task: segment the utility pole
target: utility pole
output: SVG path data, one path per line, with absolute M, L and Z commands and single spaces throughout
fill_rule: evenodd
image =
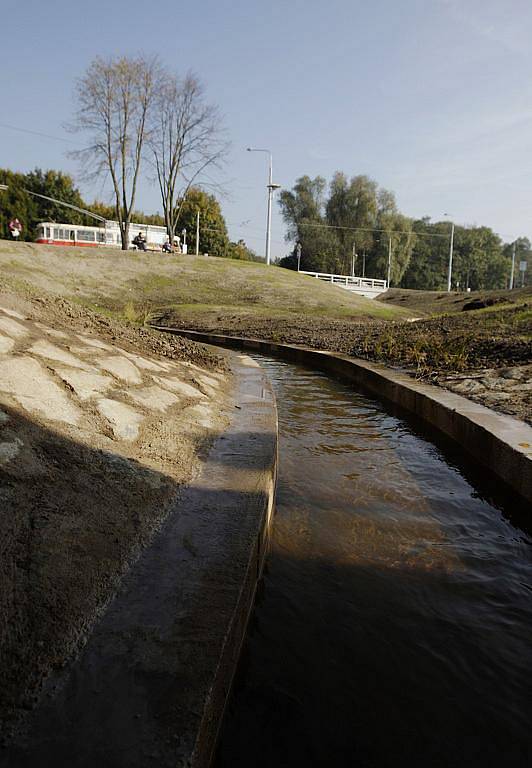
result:
M 356 244 L 357 243 L 353 242 L 352 257 L 352 277 L 356 276 L 355 275 L 355 270 L 356 250 Z
M 515 265 L 516 247 L 516 243 L 515 240 L 512 246 L 512 263 L 511 267 L 510 286 L 509 285 L 510 290 L 512 290 L 514 286 L 514 277 Z
M 200 223 L 200 212 L 198 209 L 197 213 L 196 222 L 196 256 L 200 255 L 199 254 L 199 245 Z
M 451 290 L 452 272 L 453 254 L 454 232 L 455 226 L 453 221 L 451 224 L 450 253 L 449 254 L 448 277 L 448 282 L 447 289 L 449 293 Z
M 297 270 L 299 273 L 300 269 L 301 251 L 302 249 L 301 244 L 299 241 L 296 246 L 297 260 Z
M 390 286 L 391 271 L 392 251 L 392 240 L 390 235 L 389 239 L 388 260 L 387 284 L 388 289 Z

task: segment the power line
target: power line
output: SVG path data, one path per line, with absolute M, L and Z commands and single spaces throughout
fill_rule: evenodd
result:
M 29 134 L 72 144 L 77 144 L 77 142 L 69 139 L 48 134 L 3 123 L 0 123 L 0 128 L 3 128 Z
M 390 235 L 395 234 L 402 234 L 431 237 L 440 237 L 448 239 L 450 235 L 437 233 L 426 233 L 418 232 L 413 230 L 409 231 L 390 230 L 373 228 L 351 227 L 344 226 L 302 222 L 296 226 L 322 228 L 340 230 L 374 232 L 385 233 Z

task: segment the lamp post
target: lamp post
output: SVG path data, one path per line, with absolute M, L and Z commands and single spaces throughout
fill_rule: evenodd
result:
M 183 228 L 182 231 L 183 241 L 182 252 L 185 256 L 187 253 L 187 247 L 186 238 L 187 232 L 186 228 Z
M 453 252 L 454 236 L 454 232 L 455 226 L 454 222 L 451 222 L 450 250 L 449 253 L 448 275 L 447 288 L 448 293 L 451 291 L 452 277 Z M 450 214 L 444 214 L 444 216 L 448 216 Z
M 280 188 L 280 185 L 273 183 L 273 173 L 272 168 L 273 164 L 271 151 L 269 149 L 253 148 L 249 147 L 246 151 L 251 152 L 263 152 L 269 154 L 269 173 L 267 189 L 268 189 L 268 198 L 267 221 L 266 237 L 265 258 L 266 264 L 270 266 L 271 236 L 271 211 L 273 194 L 275 190 Z

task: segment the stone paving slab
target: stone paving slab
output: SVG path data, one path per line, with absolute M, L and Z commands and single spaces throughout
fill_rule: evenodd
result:
M 201 399 L 206 397 L 203 393 L 190 384 L 176 377 L 172 377 L 168 376 L 166 377 L 152 376 L 153 380 L 162 387 L 188 398 L 197 398 Z
M 65 422 L 72 425 L 77 425 L 81 418 L 82 413 L 78 407 L 72 403 L 64 391 L 55 383 L 50 375 L 40 363 L 33 358 L 25 356 L 5 359 L 0 366 L 0 393 L 8 394 L 29 413 L 42 415 L 49 419 Z
M 0 306 L 0 353 L 2 360 L 0 367 L 0 394 L 8 398 L 7 404 L 16 403 L 31 415 L 77 427 L 84 434 L 98 432 L 102 440 L 111 433 L 115 440 L 131 443 L 139 437 L 140 427 L 150 416 L 167 412 L 172 408 L 181 408 L 182 399 L 207 401 L 207 396 L 185 378 L 200 379 L 204 370 L 187 362 L 178 363 L 168 360 L 159 360 L 125 350 L 85 334 L 72 334 L 40 322 L 29 320 L 19 313 Z M 215 399 L 221 378 L 216 373 L 203 379 L 211 397 Z M 198 424 L 211 427 L 212 420 L 207 410 L 189 416 L 198 418 Z M 14 449 L 5 448 L 4 454 L 15 456 Z
M 40 357 L 66 364 L 66 365 L 84 370 L 90 370 L 92 366 L 76 357 L 69 352 L 45 340 L 40 340 L 32 345 L 29 349 L 29 352 Z
M 138 436 L 140 425 L 144 419 L 143 415 L 134 409 L 127 405 L 118 401 L 107 398 L 103 398 L 97 401 L 97 407 L 100 413 L 110 422 L 114 435 L 118 438 L 128 441 L 135 440 Z
M 140 389 L 131 390 L 128 395 L 137 403 L 142 406 L 160 411 L 165 411 L 170 407 L 180 402 L 178 397 L 156 385 L 153 386 Z
M 75 370 L 58 366 L 54 368 L 55 372 L 69 385 L 71 386 L 75 393 L 80 399 L 85 400 L 99 396 L 112 386 L 114 382 L 112 378 L 98 373 Z
M 0 331 L 2 331 L 8 335 L 14 337 L 21 337 L 27 335 L 29 332 L 28 328 L 15 320 L 9 317 L 4 317 L 0 316 Z
M 14 348 L 15 344 L 14 340 L 6 336 L 0 335 L 0 354 L 3 354 L 9 352 Z
M 138 368 L 129 360 L 125 357 L 118 355 L 102 358 L 97 361 L 99 367 L 109 372 L 118 378 L 129 384 L 138 384 L 142 383 L 142 376 Z

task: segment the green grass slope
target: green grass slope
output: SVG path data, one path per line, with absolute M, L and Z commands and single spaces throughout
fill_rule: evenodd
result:
M 200 256 L 164 255 L 160 253 L 124 252 L 112 249 L 62 247 L 0 241 L 0 268 L 2 276 L 10 282 L 23 281 L 34 289 L 62 295 L 102 311 L 125 315 L 138 322 L 152 314 L 169 309 L 183 320 L 211 316 L 215 313 L 272 318 L 310 316 L 316 319 L 341 319 L 347 321 L 404 319 L 412 316 L 412 311 L 391 305 L 386 305 L 286 269 L 254 263 Z

